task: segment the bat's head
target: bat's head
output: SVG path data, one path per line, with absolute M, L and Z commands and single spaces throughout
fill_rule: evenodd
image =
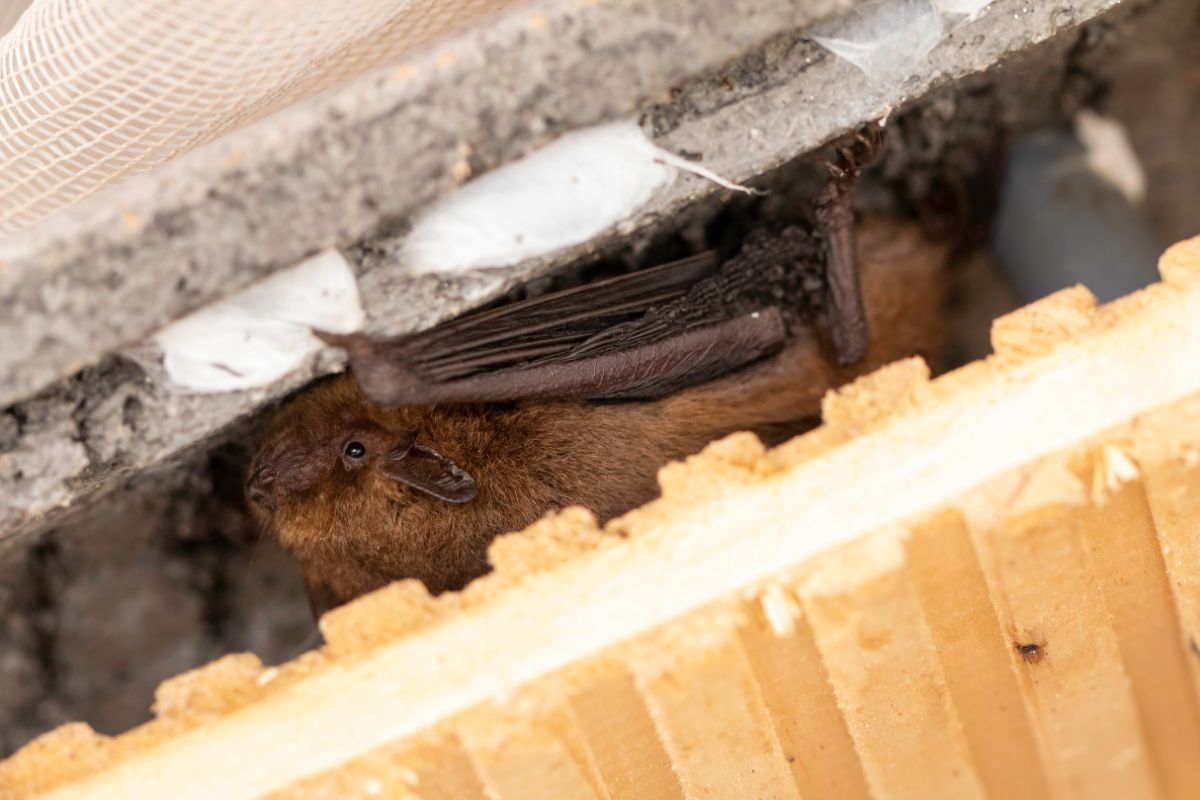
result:
M 363 399 L 352 377 L 344 375 L 322 383 L 293 400 L 272 419 L 253 460 L 246 484 L 246 496 L 256 515 L 273 529 L 284 546 L 301 553 L 312 548 L 314 538 L 326 539 L 334 549 L 352 545 L 356 539 L 370 539 L 398 523 L 405 508 L 421 501 L 440 505 L 468 503 L 478 493 L 473 478 L 450 459 L 425 445 L 413 414 L 379 408 Z

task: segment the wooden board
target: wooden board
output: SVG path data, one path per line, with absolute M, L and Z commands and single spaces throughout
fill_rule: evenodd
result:
M 0 797 L 173 797 L 337 796 L 650 798 L 871 796 L 1200 797 L 1200 544 L 1200 239 L 1176 246 L 1162 258 L 1163 283 L 1099 309 L 1085 290 L 1066 290 L 995 323 L 996 356 L 931 381 L 920 361 L 896 363 L 825 399 L 826 426 L 769 452 L 745 434 L 728 438 L 668 472 L 663 497 L 598 531 L 588 515 L 574 511 L 497 542 L 497 571 L 460 594 L 429 598 L 416 586 L 393 586 L 326 617 L 327 649 L 269 671 L 252 659 L 222 660 L 164 685 L 154 722 L 112 739 L 72 725 L 37 740 L 0 766 Z

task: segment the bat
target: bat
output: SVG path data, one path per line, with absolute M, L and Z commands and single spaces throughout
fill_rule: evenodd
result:
M 412 338 L 373 344 L 368 358 L 352 355 L 355 371 L 320 383 L 283 407 L 268 424 L 245 487 L 253 511 L 300 563 L 315 613 L 402 578 L 420 578 L 432 593 L 456 589 L 488 571 L 487 546 L 497 534 L 521 529 L 554 509 L 577 504 L 591 509 L 602 523 L 657 496 L 657 468 L 736 430 L 752 430 L 772 445 L 810 428 L 818 421 L 822 394 L 862 373 L 909 354 L 936 355 L 942 336 L 942 274 L 946 248 L 925 239 L 914 226 L 875 219 L 859 227 L 860 302 L 872 335 L 856 365 L 843 366 L 832 356 L 837 348 L 817 312 L 826 287 L 820 271 L 820 243 L 805 231 L 751 237 L 740 253 L 724 265 L 707 255 L 462 318 Z M 632 364 L 622 362 L 621 353 L 641 348 Z M 729 274 L 734 263 L 748 265 L 746 275 Z
M 586 506 L 602 521 L 653 498 L 657 468 L 735 430 L 751 429 L 772 443 L 813 425 L 822 393 L 860 372 L 932 344 L 905 316 L 938 295 L 928 272 L 907 310 L 890 300 L 914 289 L 868 262 L 873 306 L 865 304 L 856 258 L 851 193 L 861 165 L 874 158 L 882 142 L 881 128 L 870 128 L 839 149 L 826 186 L 814 203 L 815 229 L 797 225 L 751 234 L 737 254 L 723 263 L 712 253 L 455 319 L 419 334 L 380 340 L 362 334 L 321 336 L 348 351 L 354 378 L 344 376 L 319 385 L 284 408 L 271 423 L 252 466 L 246 494 L 256 512 L 300 562 L 316 613 L 397 579 L 415 576 L 434 593 L 461 587 L 488 569 L 486 546 L 497 534 L 526 526 L 550 510 L 574 504 Z M 869 359 L 868 310 L 885 334 Z M 823 344 L 818 322 L 824 318 L 832 341 Z

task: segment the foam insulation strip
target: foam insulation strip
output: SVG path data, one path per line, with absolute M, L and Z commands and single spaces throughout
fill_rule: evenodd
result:
M 660 473 L 663 497 L 597 530 L 588 512 L 572 508 L 493 544 L 494 573 L 458 593 L 431 598 L 414 582 L 398 583 L 328 614 L 321 622 L 327 645 L 279 668 L 264 669 L 252 655 L 232 655 L 163 683 L 156 696 L 157 719 L 118 737 L 99 736 L 79 722 L 46 734 L 0 765 L 0 797 L 232 797 L 384 796 L 425 798 L 974 797 L 1192 797 L 1200 785 L 1200 541 L 1194 535 L 1200 490 L 1200 237 L 1170 249 L 1159 262 L 1164 282 L 1100 308 L 1084 288 L 1066 290 L 995 321 L 994 355 L 932 381 L 920 360 L 899 361 L 825 398 L 825 425 L 769 452 L 750 434 L 737 434 Z

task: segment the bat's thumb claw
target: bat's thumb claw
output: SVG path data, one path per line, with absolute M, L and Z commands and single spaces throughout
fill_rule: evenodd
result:
M 349 350 L 365 337 L 359 333 L 341 334 L 314 328 L 312 331 L 313 335 L 328 345 L 343 348 Z

